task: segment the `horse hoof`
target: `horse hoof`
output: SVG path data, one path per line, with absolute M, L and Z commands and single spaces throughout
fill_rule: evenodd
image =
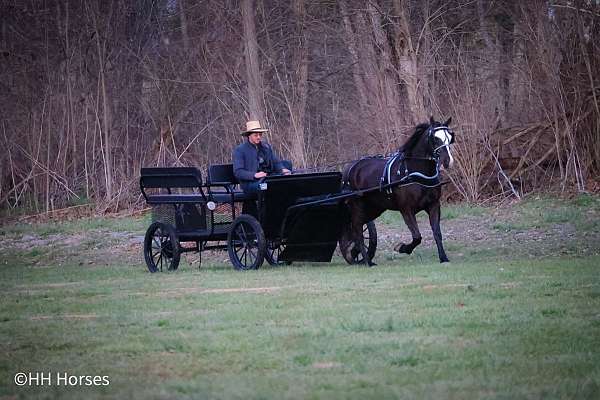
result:
M 369 262 L 368 265 L 370 267 L 376 266 L 377 264 L 373 262 Z
M 450 262 L 448 258 L 443 258 L 445 259 L 440 259 L 440 263 L 448 263 Z
M 353 247 L 354 246 L 350 245 L 344 250 L 345 257 L 347 260 L 356 258 L 356 255 L 358 254 L 353 254 Z
M 401 244 L 397 249 L 396 251 L 400 252 L 398 253 L 410 254 L 412 253 L 412 249 L 407 245 L 405 244 Z

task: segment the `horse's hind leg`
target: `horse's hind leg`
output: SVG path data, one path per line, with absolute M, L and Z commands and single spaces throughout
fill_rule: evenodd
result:
M 363 230 L 363 225 L 362 221 L 365 219 L 364 208 L 363 210 L 364 205 L 359 199 L 351 199 L 348 204 L 351 212 L 351 220 L 350 233 L 351 239 L 355 246 L 350 246 L 344 251 L 348 252 L 346 256 L 347 259 L 356 259 L 359 252 L 362 257 L 362 263 L 371 266 L 377 265 L 371 261 L 368 256 L 368 251 L 364 243 Z
M 442 235 L 440 225 L 440 204 L 438 203 L 428 210 L 429 219 L 434 238 L 437 246 L 439 258 L 441 263 L 449 262 L 448 258 L 443 247 L 442 239 Z
M 363 225 L 357 221 L 352 223 L 352 234 L 354 241 L 355 245 L 355 249 L 357 249 L 360 251 L 362 258 L 362 263 L 371 266 L 375 266 L 376 264 L 372 262 L 368 255 L 368 250 L 364 242 L 363 229 Z
M 401 242 L 394 246 L 394 250 L 400 253 L 411 254 L 415 247 L 416 247 L 421 243 L 422 239 L 417 223 L 416 216 L 413 212 L 409 211 L 401 211 L 404 220 L 411 233 L 412 237 L 412 242 L 408 244 L 405 244 Z

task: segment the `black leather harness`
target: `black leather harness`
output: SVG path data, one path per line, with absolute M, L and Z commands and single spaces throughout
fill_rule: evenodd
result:
M 441 148 L 446 147 L 454 142 L 454 137 L 452 131 L 446 126 L 442 125 L 435 127 L 429 127 L 427 131 L 428 138 L 432 152 L 432 156 L 424 157 L 418 157 L 406 156 L 405 152 L 399 151 L 386 157 L 381 155 L 365 157 L 355 161 L 348 169 L 347 175 L 344 181 L 344 186 L 350 187 L 349 180 L 352 170 L 359 162 L 369 159 L 385 159 L 386 161 L 380 179 L 379 190 L 389 195 L 393 190 L 397 186 L 412 184 L 417 184 L 428 187 L 434 187 L 442 185 L 440 178 L 440 159 L 439 152 Z M 408 167 L 407 160 L 421 160 L 435 162 L 435 173 L 430 176 L 424 174 L 418 171 L 411 172 Z M 451 135 L 449 142 L 434 148 L 434 142 L 435 132 L 439 130 L 447 130 Z M 398 180 L 393 178 L 399 177 Z M 397 168 L 393 167 L 397 164 Z

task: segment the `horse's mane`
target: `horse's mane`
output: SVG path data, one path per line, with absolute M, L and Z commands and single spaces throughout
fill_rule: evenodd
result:
M 415 131 L 411 137 L 399 148 L 399 152 L 406 152 L 412 149 L 418 142 L 423 134 L 429 127 L 429 123 L 421 123 L 415 127 Z

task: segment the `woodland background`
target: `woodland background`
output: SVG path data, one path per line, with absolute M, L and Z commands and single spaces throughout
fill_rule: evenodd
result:
M 550 187 L 566 192 L 596 190 L 600 161 L 600 2 L 596 0 L 565 1 L 455 0 L 204 0 L 0 0 L 0 207 L 5 214 L 19 210 L 38 213 L 89 203 L 99 212 L 141 207 L 138 184 L 141 166 L 206 165 L 230 161 L 232 148 L 241 141 L 240 132 L 248 118 L 258 118 L 271 129 L 268 140 L 298 168 L 329 165 L 367 155 L 391 153 L 411 134 L 415 125 L 433 116 L 440 120 L 452 117 L 457 142 L 454 148 L 456 168 L 448 174 L 447 198 L 477 202 L 506 198 Z

